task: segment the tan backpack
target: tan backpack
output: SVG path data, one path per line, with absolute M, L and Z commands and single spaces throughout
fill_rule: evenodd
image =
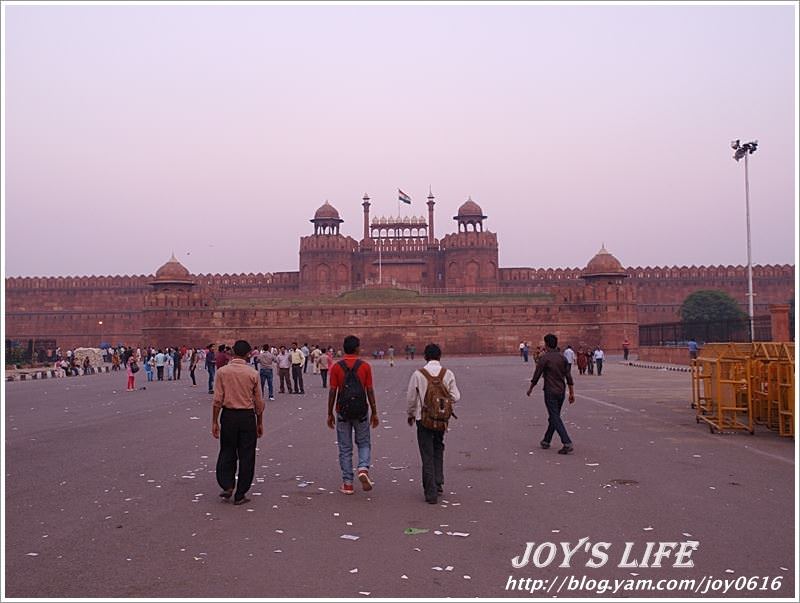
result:
M 443 368 L 437 376 L 431 375 L 423 368 L 419 370 L 427 380 L 427 389 L 422 403 L 421 414 L 421 422 L 424 428 L 436 431 L 445 431 L 448 426 L 448 422 L 451 417 L 458 419 L 453 410 L 454 403 L 444 383 L 444 378 L 447 369 Z

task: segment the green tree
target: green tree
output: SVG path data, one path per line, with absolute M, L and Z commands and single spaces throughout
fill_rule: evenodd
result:
M 684 300 L 680 310 L 681 321 L 685 323 L 694 322 L 728 321 L 747 320 L 747 314 L 742 310 L 737 302 L 727 292 L 716 290 L 700 290 L 692 293 Z

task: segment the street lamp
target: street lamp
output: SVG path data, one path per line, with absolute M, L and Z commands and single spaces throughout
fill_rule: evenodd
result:
M 102 330 L 103 321 L 102 320 L 98 321 L 98 322 L 100 333 L 100 340 L 99 345 L 101 346 L 103 342 L 102 339 L 103 339 Z
M 753 295 L 752 272 L 751 245 L 750 213 L 749 200 L 749 186 L 748 155 L 752 154 L 757 150 L 758 140 L 747 142 L 743 144 L 738 139 L 731 142 L 731 146 L 735 151 L 733 157 L 737 162 L 744 157 L 745 163 L 745 182 L 746 204 L 747 246 L 748 288 L 748 300 L 750 335 L 750 340 L 754 342 L 754 318 Z

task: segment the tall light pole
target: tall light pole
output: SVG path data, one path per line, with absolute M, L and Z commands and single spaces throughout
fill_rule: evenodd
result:
M 757 150 L 758 140 L 747 142 L 743 144 L 738 139 L 731 142 L 731 146 L 735 151 L 733 158 L 738 162 L 743 157 L 745 161 L 745 182 L 746 204 L 747 249 L 748 287 L 748 300 L 750 335 L 750 340 L 754 342 L 754 308 L 753 293 L 752 270 L 751 245 L 750 211 L 749 196 L 749 184 L 748 155 L 752 154 Z

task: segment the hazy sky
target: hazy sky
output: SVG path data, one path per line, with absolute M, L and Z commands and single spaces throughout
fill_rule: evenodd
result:
M 422 215 L 429 184 L 437 198 L 436 235 L 455 231 L 456 208 L 471 195 L 489 217 L 485 227 L 499 234 L 500 266 L 569 267 L 585 265 L 603 243 L 625 266 L 746 263 L 744 164 L 732 160 L 731 139 L 760 140 L 750 163 L 753 262 L 794 263 L 796 211 L 795 6 L 5 6 L 5 246 L 7 275 L 151 274 L 174 252 L 192 273 L 297 271 L 299 236 L 311 234 L 313 212 L 327 199 L 342 213 L 342 233 L 361 239 L 363 192 L 371 195 L 373 215 L 397 214 L 397 187 L 413 196 L 412 214 Z

